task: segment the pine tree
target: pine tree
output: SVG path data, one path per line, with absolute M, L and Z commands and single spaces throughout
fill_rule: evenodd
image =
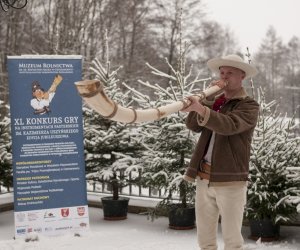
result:
M 9 111 L 9 107 L 6 105 L 0 100 L 1 107 L 0 118 L 0 193 L 1 191 L 1 186 L 5 186 L 6 187 L 8 191 L 12 185 L 12 146 L 11 142 L 10 123 L 10 118 L 8 117 Z
M 300 179 L 296 174 L 300 167 L 300 153 L 299 148 L 300 138 L 295 136 L 293 130 L 295 123 L 294 119 L 290 120 L 280 116 L 274 107 L 276 107 L 276 101 L 266 103 L 264 93 L 260 89 L 259 94 L 260 111 L 258 122 L 254 132 L 250 162 L 250 185 L 248 191 L 248 202 L 246 212 L 247 218 L 262 219 L 266 218 L 271 219 L 274 223 L 285 222 L 289 221 L 297 212 L 296 198 L 300 196 Z

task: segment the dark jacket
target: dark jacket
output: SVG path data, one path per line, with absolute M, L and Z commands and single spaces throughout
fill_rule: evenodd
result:
M 211 162 L 212 166 L 210 178 L 210 182 L 221 182 L 244 181 L 248 179 L 250 153 L 250 149 L 253 132 L 257 122 L 259 107 L 258 103 L 247 95 L 243 88 L 235 97 L 226 102 L 222 109 L 218 112 L 214 111 L 207 107 L 205 117 L 199 120 L 200 116 L 195 112 L 190 112 L 185 123 L 189 129 L 195 132 L 202 132 L 197 144 L 189 165 L 183 178 L 188 181 L 194 181 L 197 175 L 199 165 L 204 156 L 205 148 L 211 137 L 212 131 L 216 132 Z

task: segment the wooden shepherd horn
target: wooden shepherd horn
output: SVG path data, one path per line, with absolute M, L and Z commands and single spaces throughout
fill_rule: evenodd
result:
M 166 117 L 171 114 L 179 111 L 189 106 L 190 104 L 189 100 L 185 99 L 184 100 L 176 101 L 170 104 L 161 107 L 148 109 L 144 110 L 138 110 L 130 108 L 122 107 L 112 100 L 105 94 L 103 86 L 99 80 L 85 80 L 76 82 L 74 82 L 80 95 L 89 106 L 105 118 L 113 120 L 118 122 L 129 123 L 138 123 L 151 121 L 158 120 L 162 118 Z M 215 85 L 193 96 L 199 97 L 199 101 L 205 99 L 206 97 L 216 93 L 222 89 L 219 86 Z

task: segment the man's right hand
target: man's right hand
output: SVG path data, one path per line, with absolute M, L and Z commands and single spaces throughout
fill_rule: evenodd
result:
M 53 84 L 57 85 L 56 86 L 61 83 L 62 79 L 63 79 L 61 75 L 57 74 L 54 79 L 53 82 Z
M 61 82 L 63 79 L 61 75 L 59 74 L 57 74 L 54 78 L 53 82 L 48 91 L 49 93 L 54 92 L 55 92 L 57 87 Z

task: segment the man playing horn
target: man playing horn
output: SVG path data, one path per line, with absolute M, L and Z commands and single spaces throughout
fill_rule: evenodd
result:
M 48 91 L 46 91 L 41 87 L 39 82 L 37 81 L 33 81 L 32 84 L 32 94 L 33 98 L 32 98 L 30 103 L 32 107 L 34 110 L 34 114 L 38 114 L 42 115 L 43 114 L 47 114 L 51 112 L 50 107 L 50 103 L 52 100 L 55 94 L 57 87 L 61 82 L 63 78 L 62 77 L 61 75 L 57 74 L 54 78 L 53 82 Z
M 254 129 L 258 118 L 259 106 L 257 102 L 247 95 L 242 85 L 242 80 L 257 75 L 257 70 L 251 65 L 244 62 L 242 58 L 236 55 L 229 55 L 224 57 L 211 59 L 207 64 L 210 70 L 219 74 L 220 79 L 211 83 L 211 85 L 217 85 L 223 88 L 223 93 L 212 98 L 212 96 L 201 102 L 195 96 L 187 97 L 191 104 L 181 111 L 189 112 L 186 122 L 188 128 L 193 131 L 202 132 L 184 177 L 188 181 L 196 181 L 196 217 L 198 244 L 202 250 L 217 250 L 217 229 L 219 217 L 221 215 L 221 224 L 225 250 L 243 249 L 243 238 L 241 232 L 244 208 L 246 203 L 247 183 L 249 168 L 250 146 Z

